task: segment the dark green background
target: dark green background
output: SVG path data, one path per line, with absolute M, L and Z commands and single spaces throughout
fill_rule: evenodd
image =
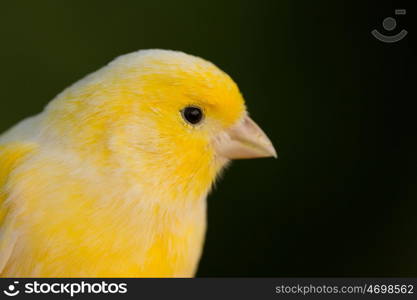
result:
M 414 110 L 416 75 L 416 28 L 410 21 L 417 13 L 411 2 L 389 1 L 138 1 L 3 1 L 0 5 L 1 68 L 0 77 L 0 132 L 27 116 L 37 113 L 62 89 L 121 54 L 148 48 L 162 48 L 179 50 L 211 60 L 232 76 L 241 88 L 252 116 L 265 130 L 278 147 L 280 158 L 235 162 L 209 199 L 209 225 L 206 245 L 198 276 L 328 276 L 417 275 L 417 142 Z M 386 16 L 394 16 L 393 8 L 408 8 L 408 15 L 397 17 L 398 27 L 410 30 L 409 37 L 397 44 L 384 44 L 371 37 L 370 30 L 377 28 L 384 32 L 380 23 Z

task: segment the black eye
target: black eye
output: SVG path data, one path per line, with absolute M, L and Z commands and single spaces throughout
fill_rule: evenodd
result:
M 203 113 L 201 109 L 197 107 L 193 106 L 187 106 L 189 107 L 185 107 L 181 112 L 184 119 L 189 123 L 194 125 L 200 123 L 203 118 Z

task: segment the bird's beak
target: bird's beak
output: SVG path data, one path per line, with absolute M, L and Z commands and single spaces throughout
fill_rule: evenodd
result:
M 214 147 L 218 155 L 228 159 L 247 159 L 252 158 L 273 157 L 277 158 L 276 150 L 267 136 L 262 130 L 250 117 L 246 116 L 243 120 L 218 136 L 214 142 Z

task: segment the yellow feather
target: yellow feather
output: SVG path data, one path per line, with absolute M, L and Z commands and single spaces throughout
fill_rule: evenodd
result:
M 22 123 L 0 139 L 0 203 L 9 203 L 0 209 L 1 239 L 2 248 L 14 236 L 13 249 L 4 260 L 0 275 L 10 277 L 150 277 L 188 277 L 194 275 L 202 250 L 206 225 L 206 197 L 216 176 L 227 162 L 215 158 L 210 140 L 215 134 L 239 121 L 245 113 L 244 102 L 235 83 L 224 73 L 207 61 L 178 52 L 157 50 L 139 52 L 120 57 L 107 66 L 70 87 L 56 97 L 40 115 Z M 204 110 L 206 117 L 204 125 L 197 127 L 187 125 L 181 117 L 180 110 L 187 105 L 198 105 Z
M 8 181 L 13 171 L 18 168 L 21 163 L 34 149 L 34 145 L 28 144 L 12 143 L 0 146 L 0 221 L 0 274 L 1 274 L 14 246 L 17 232 L 13 226 L 13 215 L 8 212 L 10 212 L 12 203 L 6 201 L 8 197 Z

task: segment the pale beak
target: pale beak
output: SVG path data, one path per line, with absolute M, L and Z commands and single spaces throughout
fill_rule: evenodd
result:
M 250 117 L 246 116 L 243 120 L 217 137 L 213 144 L 218 155 L 228 159 L 247 159 L 252 158 L 273 157 L 277 158 L 276 150 L 267 136 L 262 130 Z

